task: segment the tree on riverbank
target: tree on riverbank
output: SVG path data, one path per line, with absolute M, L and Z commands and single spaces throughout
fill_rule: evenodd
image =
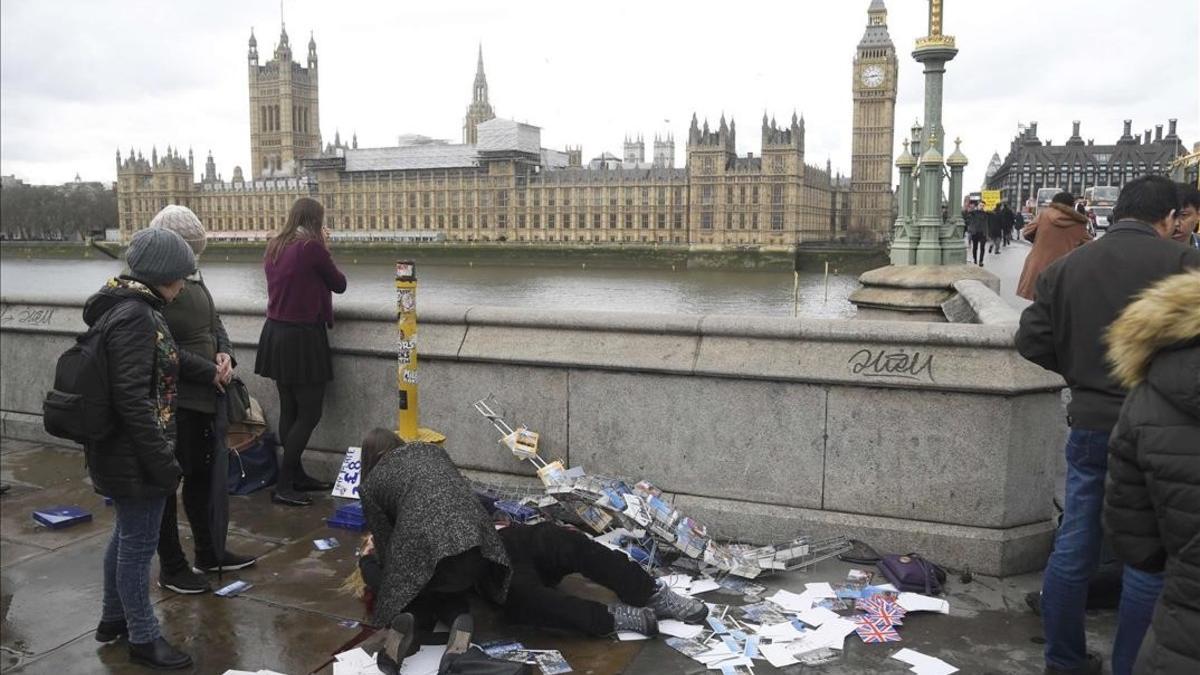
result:
M 0 188 L 0 231 L 5 239 L 78 239 L 92 232 L 117 227 L 117 208 L 115 192 L 97 183 L 83 183 L 75 182 L 61 186 L 47 185 L 34 186 L 21 184 Z

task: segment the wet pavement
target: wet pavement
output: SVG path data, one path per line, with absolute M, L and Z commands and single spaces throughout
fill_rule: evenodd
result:
M 354 566 L 355 533 L 327 528 L 322 520 L 333 511 L 333 501 L 325 496 L 305 510 L 272 505 L 266 490 L 247 497 L 232 497 L 231 549 L 261 556 L 258 566 L 224 576 L 225 583 L 242 578 L 255 586 L 238 597 L 180 596 L 154 588 L 151 595 L 167 638 L 194 656 L 194 674 L 219 674 L 230 668 L 253 671 L 264 668 L 294 675 L 332 672 L 325 662 L 362 631 L 346 623 L 365 620 L 361 603 L 338 589 Z M 102 554 L 112 525 L 111 510 L 89 486 L 79 451 L 0 438 L 0 479 L 14 487 L 0 498 L 0 588 L 4 623 L 0 627 L 0 669 L 3 673 L 92 674 L 149 672 L 128 664 L 124 644 L 101 646 L 91 637 L 100 612 Z M 900 630 L 902 643 L 864 644 L 851 634 L 840 661 L 809 670 L 799 665 L 780 670 L 756 661 L 756 674 L 817 672 L 834 674 L 908 672 L 908 665 L 888 658 L 903 646 L 943 659 L 966 673 L 1041 673 L 1040 621 L 1024 605 L 1024 593 L 1041 585 L 1037 574 L 1003 579 L 976 577 L 966 583 L 954 575 L 949 585 L 950 615 L 911 613 Z M 657 640 L 621 643 L 505 624 L 494 609 L 476 602 L 477 640 L 509 639 L 522 641 L 531 649 L 560 649 L 576 673 L 668 675 L 709 672 Z M 789 572 L 762 581 L 770 587 L 799 591 L 807 581 L 842 581 L 853 565 L 828 560 L 805 572 Z M 35 528 L 30 513 L 37 507 L 77 504 L 93 513 L 94 521 L 58 531 Z M 1089 615 L 1089 640 L 1094 649 L 1109 653 L 1114 626 L 1114 612 L 1102 611 Z M 563 582 L 569 591 L 599 599 L 611 598 L 608 592 L 576 576 Z M 700 596 L 712 603 L 743 604 L 743 598 L 715 592 Z M 311 540 L 337 536 L 340 548 L 317 552 Z M 191 550 L 184 526 L 184 550 Z M 923 552 L 936 561 L 936 550 Z

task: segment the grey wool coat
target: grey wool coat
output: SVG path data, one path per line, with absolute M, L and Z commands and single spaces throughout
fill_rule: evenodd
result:
M 363 509 L 383 574 L 382 583 L 375 601 L 374 623 L 384 627 L 419 594 L 432 577 L 439 561 L 477 547 L 490 565 L 478 589 L 496 603 L 502 603 L 506 599 L 512 572 L 508 556 L 490 518 L 467 482 L 441 447 L 427 443 L 410 443 L 393 450 L 383 457 L 371 471 L 360 493 Z

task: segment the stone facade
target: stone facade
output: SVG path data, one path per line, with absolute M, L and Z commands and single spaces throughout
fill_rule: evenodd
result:
M 252 31 L 249 43 L 248 62 L 249 106 L 251 138 L 251 171 L 254 178 L 297 175 L 300 169 L 299 160 L 320 152 L 319 95 L 317 60 L 315 39 L 310 37 L 306 69 L 293 61 L 286 30 L 281 28 L 280 38 L 272 60 L 263 65 L 258 64 L 257 42 Z
M 464 120 L 462 145 L 415 136 L 395 147 L 358 149 L 357 140 L 320 145 L 316 47 L 310 39 L 307 69 L 293 62 L 285 31 L 272 61 L 259 67 L 255 37 L 249 43 L 252 180 L 235 167 L 233 181 L 217 176 L 211 155 L 200 182 L 193 182 L 194 164 L 171 150 L 165 158 L 118 155 L 118 209 L 122 236 L 127 238 L 164 206 L 175 202 L 194 209 L 217 239 L 261 240 L 282 225 L 291 201 L 306 194 L 322 200 L 334 235 L 349 239 L 654 244 L 724 247 L 787 247 L 852 238 L 883 241 L 892 208 L 890 161 L 896 70 L 882 0 L 872 0 L 867 29 L 855 60 L 854 176 L 848 181 L 833 174 L 828 160 L 823 168 L 805 163 L 804 120 L 793 113 L 790 124 L 780 125 L 763 114 L 761 154 L 736 155 L 736 122 L 722 118 L 716 131 L 693 115 L 683 168 L 676 168 L 674 136 L 655 136 L 652 160 L 647 163 L 643 136 L 628 138 L 623 159 L 605 154 L 584 165 L 581 149 L 498 152 L 483 146 L 480 127 L 494 118 L 480 49 L 471 102 Z
M 1021 129 L 1011 142 L 1008 154 L 987 180 L 986 189 L 1001 190 L 1002 199 L 1018 210 L 1024 207 L 1028 200 L 1036 200 L 1038 190 L 1044 188 L 1060 188 L 1082 197 L 1086 188 L 1101 186 L 1123 187 L 1126 182 L 1145 174 L 1168 175 L 1175 160 L 1186 154 L 1186 147 L 1176 132 L 1177 120 L 1169 119 L 1167 135 L 1163 136 L 1163 125 L 1157 125 L 1153 138 L 1149 129 L 1142 134 L 1132 133 L 1132 120 L 1125 120 L 1122 134 L 1113 144 L 1099 145 L 1082 137 L 1080 121 L 1073 122 L 1071 135 L 1063 145 L 1054 145 L 1051 140 L 1042 141 L 1038 135 L 1038 123 L 1034 122 Z

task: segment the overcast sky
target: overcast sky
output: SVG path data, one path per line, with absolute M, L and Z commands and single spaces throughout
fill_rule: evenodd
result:
M 673 132 L 677 141 L 676 164 L 682 166 L 691 114 L 715 123 L 722 113 L 738 121 L 738 153 L 759 152 L 759 124 L 764 110 L 783 121 L 797 109 L 807 120 L 807 162 L 847 172 L 850 166 L 852 57 L 864 28 L 869 0 L 567 2 L 535 0 L 513 2 L 446 0 L 431 2 L 284 0 L 284 17 L 296 58 L 303 61 L 310 30 L 315 34 L 319 54 L 321 123 L 324 140 L 357 132 L 360 147 L 393 146 L 399 133 L 416 133 L 458 141 L 475 69 L 476 47 L 482 41 L 492 104 L 498 115 L 540 125 L 545 147 L 582 144 L 585 160 L 607 150 L 620 155 L 623 135 L 643 133 L 649 158 L 653 134 Z M 225 179 L 249 161 L 246 53 L 251 26 L 256 30 L 262 63 L 269 59 L 280 34 L 280 4 L 271 0 L 135 1 L 131 2 L 6 0 L 0 5 L 0 171 L 36 183 L 115 179 L 114 150 L 194 147 L 198 174 L 210 148 Z M 1131 118 L 1138 133 L 1175 116 L 1185 144 L 1200 140 L 1197 0 L 945 0 L 945 32 L 956 36 L 960 52 L 946 72 L 944 124 L 949 137 L 961 136 L 969 161 L 966 184 L 977 187 L 993 150 L 1004 154 L 1019 122 L 1037 121 L 1042 139 L 1066 140 L 1073 118 L 1083 121 L 1083 136 L 1106 144 L 1119 137 L 1123 118 Z M 926 0 L 888 0 L 888 26 L 900 60 L 896 146 L 922 110 L 923 78 L 911 55 L 914 38 L 925 34 Z

